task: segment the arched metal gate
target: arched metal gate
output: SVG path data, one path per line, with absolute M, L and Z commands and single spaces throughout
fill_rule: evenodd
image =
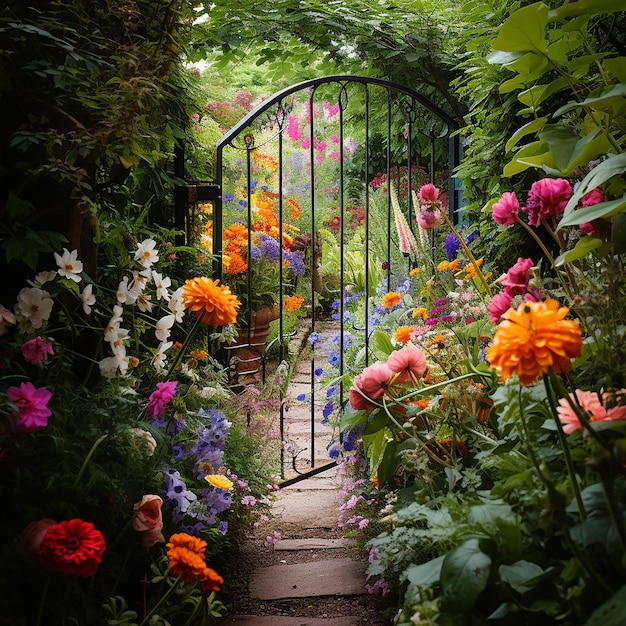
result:
M 218 141 L 211 185 L 191 185 L 177 190 L 177 222 L 191 234 L 200 203 L 209 201 L 212 206 L 209 237 L 216 260 L 215 274 L 227 284 L 237 283 L 242 300 L 249 302 L 248 294 L 263 292 L 272 280 L 276 282 L 277 319 L 273 324 L 273 362 L 289 362 L 289 355 L 304 348 L 311 354 L 308 381 L 304 385 L 310 428 L 309 445 L 291 453 L 292 476 L 285 479 L 288 484 L 322 471 L 334 463 L 320 460 L 319 425 L 324 420 L 325 406 L 316 383 L 325 358 L 312 347 L 321 330 L 331 332 L 343 348 L 345 337 L 363 332 L 368 358 L 369 314 L 367 308 L 358 327 L 345 311 L 346 294 L 364 291 L 371 296 L 382 276 L 388 288 L 406 260 L 399 256 L 389 186 L 393 182 L 409 224 L 414 222 L 411 190 L 429 181 L 447 191 L 450 219 L 457 222 L 460 192 L 452 175 L 461 155 L 456 121 L 423 95 L 404 86 L 371 77 L 332 76 L 296 84 L 263 101 Z M 241 385 L 266 375 L 264 354 L 265 338 L 261 345 L 251 337 L 253 307 L 249 307 L 239 333 L 239 342 L 249 349 L 243 358 L 240 347 L 227 352 L 234 385 Z M 333 364 L 339 373 L 338 384 L 333 389 L 335 406 L 343 406 L 348 394 L 340 379 L 349 366 L 340 348 Z M 280 438 L 285 440 L 285 412 L 290 408 L 288 399 L 280 403 Z M 305 313 L 298 313 L 296 323 L 287 317 L 300 302 Z M 283 469 L 290 464 L 284 443 L 282 455 Z M 178 174 L 185 170 L 179 153 Z M 268 255 L 274 254 L 274 265 L 268 264 Z M 236 236 L 245 238 L 233 245 Z

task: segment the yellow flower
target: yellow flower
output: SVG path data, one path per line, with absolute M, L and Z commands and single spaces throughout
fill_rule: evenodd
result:
M 229 491 L 233 489 L 233 482 L 225 476 L 218 474 L 211 474 L 205 477 L 205 479 L 208 482 L 213 486 L 217 488 Z
M 421 273 L 421 269 L 420 267 L 416 267 L 409 272 L 409 277 L 413 278 L 415 276 L 420 273 Z
M 389 309 L 394 307 L 398 305 L 402 299 L 402 295 L 396 292 L 389 292 L 383 297 L 382 304 L 383 308 Z
M 415 308 L 413 311 L 412 317 L 415 318 L 421 317 L 424 320 L 428 319 L 428 313 L 427 309 L 423 307 L 418 307 L 420 308 Z
M 564 319 L 569 310 L 566 306 L 560 307 L 557 301 L 549 298 L 542 302 L 523 302 L 515 309 L 510 309 L 502 316 L 503 320 L 499 325 L 491 345 L 486 352 L 486 357 L 492 368 L 500 374 L 502 380 L 508 380 L 513 373 L 517 373 L 523 385 L 531 385 L 544 373 L 551 371 L 558 373 L 571 371 L 571 359 L 580 356 L 582 347 L 581 329 L 577 321 Z
M 213 280 L 206 277 L 196 277 L 185 282 L 182 293 L 182 298 L 185 307 L 193 311 L 203 324 L 211 326 L 224 326 L 234 323 L 237 318 L 237 308 L 241 305 L 236 296 L 232 294 L 229 287 L 219 285 L 219 279 Z
M 440 272 L 446 271 L 450 267 L 450 263 L 447 261 L 441 261 L 437 266 L 437 271 Z

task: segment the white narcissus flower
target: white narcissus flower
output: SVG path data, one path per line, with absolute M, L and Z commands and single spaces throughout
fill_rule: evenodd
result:
M 105 331 L 104 339 L 109 342 L 117 336 L 117 331 L 119 330 L 122 319 L 123 308 L 116 304 L 113 308 L 113 314 L 107 324 Z
M 57 275 L 57 271 L 42 271 L 37 274 L 32 281 L 27 281 L 31 286 L 38 287 L 42 287 L 46 283 L 52 281 Z
M 128 276 L 124 276 L 120 282 L 117 289 L 116 296 L 117 301 L 121 304 L 126 303 L 129 297 L 129 288 L 128 283 L 129 279 Z
M 185 307 L 184 303 L 182 299 L 182 287 L 176 290 L 172 295 L 169 301 L 168 306 L 169 310 L 175 315 L 176 322 L 181 323 L 183 320 L 185 311 Z
M 140 293 L 137 298 L 137 307 L 143 312 L 151 312 L 153 306 L 151 301 L 151 295 L 147 294 Z
M 18 294 L 17 298 L 16 313 L 22 317 L 29 320 L 34 329 L 38 329 L 42 327 L 44 321 L 48 320 L 53 306 L 53 300 L 47 291 L 34 287 L 30 288 L 23 288 Z
M 159 273 L 155 271 L 152 271 L 152 277 L 155 285 L 156 291 L 157 299 L 163 299 L 167 301 L 170 299 L 169 293 L 166 289 L 171 286 L 171 279 L 168 277 L 164 277 Z
M 139 243 L 133 259 L 137 261 L 144 267 L 149 268 L 150 267 L 159 260 L 158 251 L 155 249 L 156 241 L 152 239 L 147 239 Z
M 93 284 L 90 283 L 86 286 L 81 295 L 82 304 L 83 310 L 86 315 L 90 315 L 92 311 L 92 307 L 96 302 L 96 298 L 93 292 Z
M 175 320 L 175 315 L 166 315 L 157 321 L 155 332 L 157 339 L 162 342 L 166 342 L 169 338 L 170 330 L 174 324 Z
M 54 257 L 59 267 L 58 272 L 59 275 L 65 278 L 70 279 L 77 283 L 82 280 L 80 274 L 83 270 L 83 264 L 77 257 L 77 249 L 70 252 L 65 248 L 63 248 L 63 255 L 59 255 L 58 253 L 54 253 Z
M 159 373 L 165 372 L 165 367 L 167 360 L 167 356 L 165 353 L 174 343 L 170 341 L 168 342 L 164 342 L 160 344 L 157 352 L 153 358 L 152 363 L 155 369 Z
M 130 332 L 127 330 L 122 328 L 118 328 L 115 333 L 111 334 L 108 340 L 110 344 L 112 352 L 117 356 L 118 355 L 125 357 L 126 355 L 126 348 L 124 342 L 130 338 Z

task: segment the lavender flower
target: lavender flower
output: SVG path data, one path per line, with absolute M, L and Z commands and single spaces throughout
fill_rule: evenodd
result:
M 262 235 L 260 245 L 262 256 L 272 263 L 279 263 L 281 256 L 281 248 L 278 241 L 269 235 Z

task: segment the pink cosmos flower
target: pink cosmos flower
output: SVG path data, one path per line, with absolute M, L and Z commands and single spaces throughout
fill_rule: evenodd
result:
M 504 290 L 493 296 L 492 301 L 488 304 L 487 309 L 490 321 L 495 324 L 499 322 L 502 316 L 511 306 L 513 297 L 508 292 Z
M 402 348 L 391 353 L 388 358 L 387 363 L 388 368 L 397 375 L 396 381 L 399 383 L 415 383 L 423 376 L 427 369 L 426 357 L 422 351 L 409 340 Z
M 621 389 L 615 394 L 611 394 L 603 392 L 600 394 L 590 391 L 576 390 L 570 397 L 574 403 L 578 403 L 583 410 L 588 414 L 588 419 L 590 423 L 598 421 L 626 420 L 626 405 L 618 405 L 607 409 L 605 405 L 617 396 L 619 400 L 623 400 L 626 393 L 626 389 Z M 568 434 L 581 429 L 582 425 L 578 417 L 569 402 L 567 398 L 560 398 L 557 410 L 558 417 L 563 426 L 563 431 Z
M 176 393 L 177 381 L 169 381 L 165 382 L 160 382 L 156 384 L 157 389 L 150 395 L 147 407 L 147 411 L 150 416 L 154 418 L 163 415 L 165 406 L 168 404 Z
M 419 200 L 423 203 L 433 203 L 437 201 L 439 197 L 439 189 L 432 184 L 426 184 L 421 187 L 418 193 Z
M 48 425 L 48 417 L 52 414 L 47 405 L 53 394 L 45 388 L 35 388 L 31 382 L 21 383 L 19 387 L 12 386 L 7 389 L 7 396 L 18 408 L 18 412 L 14 413 L 15 424 L 16 430 L 23 432 L 33 432 Z
M 532 259 L 519 257 L 514 266 L 510 268 L 506 275 L 498 281 L 505 287 L 506 292 L 512 297 L 523 294 L 527 291 L 530 278 L 530 269 L 534 264 Z
M 564 179 L 556 179 L 546 178 L 535 182 L 531 187 L 526 204 L 523 210 L 528 211 L 528 223 L 532 226 L 538 226 L 541 221 L 552 217 L 556 217 L 562 214 L 572 193 L 572 189 L 570 183 Z
M 42 361 L 46 361 L 49 355 L 54 355 L 53 347 L 51 342 L 46 342 L 39 336 L 24 343 L 21 347 L 21 351 L 26 361 L 35 365 Z
M 492 216 L 495 222 L 501 225 L 509 226 L 515 223 L 520 207 L 519 202 L 514 192 L 504 192 L 499 201 L 492 206 Z

